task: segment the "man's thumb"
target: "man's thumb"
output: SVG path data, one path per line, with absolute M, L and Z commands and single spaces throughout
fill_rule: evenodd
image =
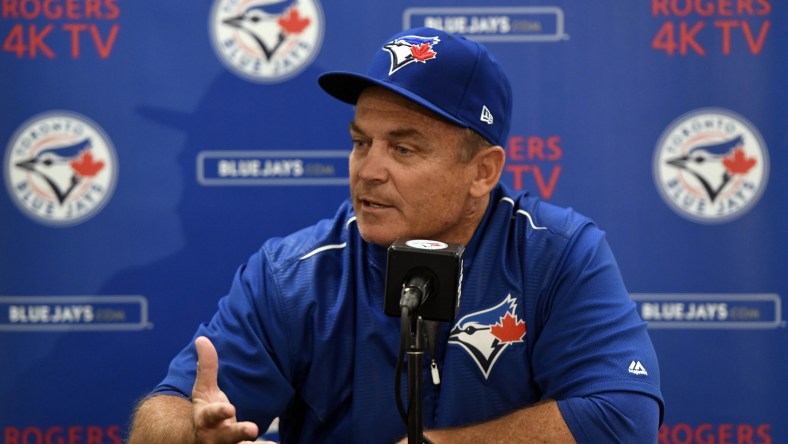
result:
M 211 342 L 207 337 L 201 336 L 195 340 L 195 344 L 197 352 L 197 372 L 193 392 L 193 397 L 201 397 L 215 391 L 218 391 L 218 385 L 217 381 L 218 373 L 218 355 L 215 348 Z

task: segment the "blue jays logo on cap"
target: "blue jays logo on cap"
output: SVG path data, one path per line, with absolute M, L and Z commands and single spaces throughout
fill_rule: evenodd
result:
M 429 60 L 436 58 L 437 54 L 434 50 L 434 46 L 441 42 L 438 36 L 426 37 L 412 35 L 408 35 L 396 39 L 385 44 L 382 49 L 388 52 L 391 57 L 391 63 L 389 75 L 412 63 L 418 62 L 425 63 Z
M 495 363 L 506 348 L 515 343 L 522 343 L 526 332 L 526 323 L 518 318 L 516 311 L 517 306 L 516 299 L 509 294 L 496 306 L 469 314 L 461 318 L 452 329 L 448 342 L 462 347 L 472 358 L 487 379 Z

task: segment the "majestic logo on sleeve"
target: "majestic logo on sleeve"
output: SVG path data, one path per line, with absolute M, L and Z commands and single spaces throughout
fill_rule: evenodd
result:
M 706 223 L 716 223 L 731 220 L 744 214 L 756 204 L 767 183 L 769 166 L 766 146 L 756 128 L 744 118 L 729 111 L 717 109 L 703 109 L 683 115 L 666 129 L 657 145 L 654 160 L 654 175 L 657 186 L 664 200 L 679 214 L 691 220 Z
M 507 347 L 514 343 L 524 342 L 523 339 L 526 334 L 526 323 L 517 317 L 516 308 L 516 299 L 509 294 L 497 306 L 466 315 L 457 322 L 450 333 L 449 343 L 461 346 L 467 351 L 487 379 L 496 361 Z
M 71 225 L 84 221 L 96 214 L 108 201 L 114 189 L 117 173 L 115 153 L 110 140 L 99 126 L 84 116 L 65 112 L 53 112 L 37 116 L 24 123 L 12 138 L 6 151 L 5 162 L 6 184 L 13 199 L 23 212 L 40 222 L 53 225 Z
M 284 81 L 299 73 L 310 64 L 319 51 L 323 36 L 323 16 L 320 4 L 313 0 L 216 0 L 213 7 L 210 23 L 213 46 L 224 64 L 238 75 L 254 82 L 273 83 Z
M 433 49 L 441 40 L 437 37 L 426 37 L 411 35 L 398 38 L 384 45 L 382 49 L 388 52 L 391 58 L 391 62 L 389 76 L 406 66 L 413 63 L 424 63 L 437 57 L 437 53 Z

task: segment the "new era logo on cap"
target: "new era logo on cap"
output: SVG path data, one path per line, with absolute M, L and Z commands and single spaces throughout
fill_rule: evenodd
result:
M 493 116 L 489 109 L 485 106 L 483 106 L 480 118 L 481 121 L 491 125 L 492 123 L 493 125 L 494 120 Z
M 372 62 L 366 74 L 347 72 L 332 72 L 321 75 L 318 80 L 321 87 L 332 96 L 348 103 L 355 104 L 362 91 L 369 86 L 379 86 L 401 95 L 441 116 L 454 124 L 474 130 L 494 145 L 505 146 L 509 131 L 512 106 L 512 91 L 508 79 L 495 58 L 483 45 L 461 36 L 430 28 L 417 28 L 404 31 L 391 37 L 374 53 Z

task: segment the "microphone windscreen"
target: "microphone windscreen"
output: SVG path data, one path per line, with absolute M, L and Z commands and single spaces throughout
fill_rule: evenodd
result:
M 416 239 L 398 239 L 388 248 L 384 304 L 384 312 L 390 316 L 400 316 L 400 300 L 404 283 L 415 275 L 427 276 L 432 282 L 432 288 L 429 297 L 416 309 L 415 314 L 426 320 L 450 322 L 454 319 L 460 303 L 464 246 L 460 244 L 449 244 L 437 241 Z

